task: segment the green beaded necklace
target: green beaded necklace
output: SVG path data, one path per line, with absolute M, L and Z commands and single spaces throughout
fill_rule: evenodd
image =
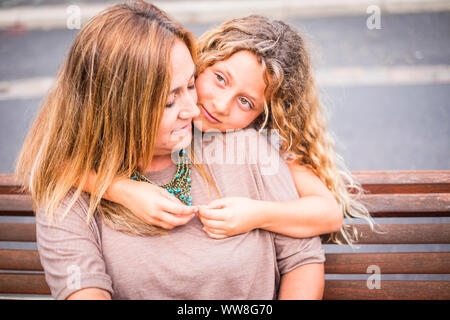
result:
M 180 200 L 180 201 L 189 206 L 192 206 L 192 197 L 190 196 L 191 186 L 189 159 L 186 154 L 185 149 L 179 151 L 179 155 L 180 159 L 177 166 L 177 171 L 173 179 L 169 183 L 162 185 L 158 185 L 150 180 L 138 171 L 134 171 L 131 177 L 133 180 L 140 181 L 144 181 L 163 188 Z

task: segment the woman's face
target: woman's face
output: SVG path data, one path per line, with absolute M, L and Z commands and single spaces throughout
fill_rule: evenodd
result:
M 178 150 L 185 148 L 190 145 L 192 137 L 191 123 L 194 117 L 199 116 L 199 110 L 197 106 L 197 96 L 195 88 L 195 67 L 190 53 L 186 45 L 180 40 L 176 40 L 171 51 L 171 69 L 172 77 L 169 97 L 165 108 L 157 135 L 155 147 L 155 155 L 166 155 Z
M 196 127 L 203 131 L 207 131 L 211 130 L 225 132 L 229 130 L 241 129 L 246 127 L 254 121 L 264 110 L 264 93 L 266 86 L 263 75 L 263 69 L 256 56 L 249 51 L 242 50 L 237 52 L 227 59 L 217 62 L 213 65 L 205 69 L 196 79 L 196 83 L 198 99 L 197 104 L 201 112 L 194 120 Z

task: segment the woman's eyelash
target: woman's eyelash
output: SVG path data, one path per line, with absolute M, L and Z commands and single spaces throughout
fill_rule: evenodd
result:
M 224 77 L 221 75 L 217 73 L 215 74 L 218 81 L 225 81 Z
M 247 99 L 242 97 L 240 98 L 239 99 L 243 105 L 246 103 L 248 104 L 248 107 L 252 109 L 253 108 L 252 103 Z

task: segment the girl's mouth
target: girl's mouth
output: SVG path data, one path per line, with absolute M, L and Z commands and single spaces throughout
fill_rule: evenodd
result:
M 210 114 L 207 110 L 202 104 L 201 106 L 204 111 L 204 113 L 206 117 L 210 122 L 215 123 L 220 123 L 220 121 Z

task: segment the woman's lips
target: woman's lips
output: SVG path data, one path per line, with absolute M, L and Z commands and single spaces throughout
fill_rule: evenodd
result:
M 206 117 L 210 122 L 215 123 L 219 123 L 220 121 L 211 115 L 203 105 L 202 106 L 203 111 L 204 109 L 204 113 Z
M 188 124 L 181 128 L 176 130 L 172 131 L 173 134 L 182 133 L 190 130 L 191 128 L 191 122 L 188 123 Z

